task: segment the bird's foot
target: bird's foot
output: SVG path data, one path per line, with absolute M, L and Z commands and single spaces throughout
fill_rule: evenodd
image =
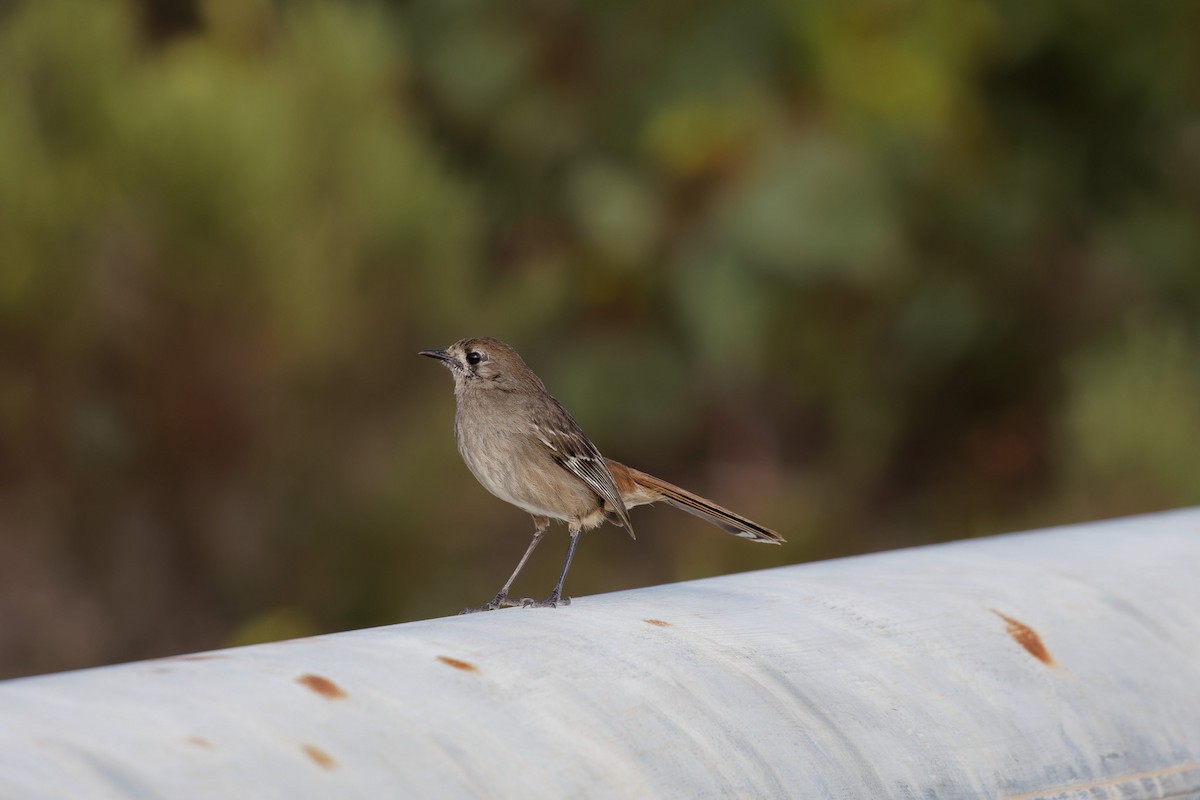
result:
M 524 605 L 524 600 L 520 601 L 511 599 L 505 593 L 501 592 L 496 595 L 492 600 L 478 607 L 469 607 L 459 612 L 459 615 L 480 612 L 497 610 L 503 608 L 515 607 Z
M 560 605 L 566 606 L 571 604 L 571 597 L 561 597 L 558 593 L 554 593 L 544 600 L 538 601 L 531 598 L 524 598 L 519 604 L 525 608 L 554 608 Z

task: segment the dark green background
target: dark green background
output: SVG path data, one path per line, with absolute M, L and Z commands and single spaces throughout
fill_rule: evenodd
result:
M 605 453 L 708 495 L 784 533 L 785 548 L 756 547 L 667 508 L 636 510 L 637 542 L 612 527 L 585 535 L 566 590 L 574 595 L 1199 502 L 1200 5 L 1187 2 L 892 0 L 562 2 L 558 0 L 313 3 L 0 0 L 0 675 L 15 675 L 447 614 L 492 596 L 531 534 L 529 518 L 478 488 L 453 449 L 450 378 L 415 351 L 486 333 L 514 343 Z M 515 589 L 542 597 L 554 581 L 566 536 L 554 536 Z

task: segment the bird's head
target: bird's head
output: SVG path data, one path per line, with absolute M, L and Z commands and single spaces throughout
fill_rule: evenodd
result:
M 456 391 L 469 388 L 498 389 L 505 391 L 538 390 L 545 391 L 541 381 L 529 368 L 515 349 L 500 340 L 490 337 L 478 337 L 459 340 L 445 349 L 423 350 L 419 354 L 440 360 L 450 370 L 455 382 Z

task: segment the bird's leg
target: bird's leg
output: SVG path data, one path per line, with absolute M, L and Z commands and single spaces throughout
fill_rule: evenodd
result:
M 570 539 L 565 560 L 556 585 L 549 597 L 542 601 L 524 600 L 521 604 L 526 607 L 555 607 L 559 605 L 569 605 L 572 600 L 568 597 L 562 597 L 561 593 L 565 578 L 576 548 L 581 530 L 581 525 L 575 523 L 569 528 Z
M 535 530 L 532 540 L 511 576 L 492 600 L 482 606 L 464 609 L 460 614 L 494 610 L 501 608 L 520 606 L 524 602 L 511 600 L 507 595 L 516 578 L 545 534 L 550 522 L 547 517 L 534 516 Z

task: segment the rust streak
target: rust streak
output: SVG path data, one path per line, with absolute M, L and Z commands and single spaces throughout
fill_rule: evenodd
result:
M 347 693 L 338 686 L 337 684 L 325 677 L 313 674 L 305 674 L 296 679 L 296 682 L 302 685 L 316 693 L 328 699 L 341 699 L 346 697 Z
M 314 745 L 309 744 L 302 745 L 303 752 L 314 762 L 325 769 L 331 770 L 337 768 L 337 762 L 327 753 Z
M 473 664 L 469 662 L 443 655 L 437 657 L 440 662 L 457 669 L 470 672 L 477 672 L 478 668 Z
M 1006 615 L 995 609 L 989 609 L 1006 623 L 1006 630 L 1011 637 L 1035 658 L 1047 665 L 1054 665 L 1054 660 L 1050 655 L 1036 632 L 1028 626 Z
M 187 737 L 186 741 L 190 744 L 201 748 L 210 750 L 214 748 L 213 744 L 205 738 L 200 736 L 193 735 Z
M 656 619 L 644 619 L 643 622 L 658 627 L 669 627 L 670 623 L 662 620 Z

